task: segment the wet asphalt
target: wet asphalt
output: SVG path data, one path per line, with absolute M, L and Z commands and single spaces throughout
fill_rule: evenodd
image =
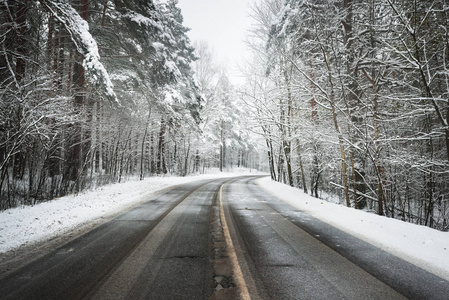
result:
M 222 181 L 204 181 L 183 185 L 151 199 L 147 202 L 124 213 L 85 234 L 18 269 L 0 276 L 0 299 L 167 299 L 171 298 L 186 299 L 207 299 L 212 292 L 213 286 L 213 268 L 210 262 L 210 237 L 209 233 L 211 208 L 216 192 Z
M 224 208 L 234 229 L 234 236 L 240 255 L 239 261 L 245 261 L 243 272 L 252 284 L 249 288 L 253 298 L 268 299 L 449 299 L 449 283 L 441 278 L 367 243 L 290 206 L 265 192 L 251 180 L 241 179 L 226 185 L 223 191 Z

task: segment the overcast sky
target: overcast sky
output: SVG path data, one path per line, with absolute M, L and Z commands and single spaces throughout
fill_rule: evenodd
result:
M 249 4 L 253 0 L 179 0 L 178 6 L 181 8 L 184 19 L 184 25 L 190 28 L 189 36 L 193 42 L 196 40 L 205 40 L 213 50 L 218 63 L 227 63 L 230 76 L 235 78 L 238 74 L 238 70 L 236 65 L 242 62 L 246 51 L 244 40 L 246 32 L 249 28 L 251 21 L 248 16 L 249 12 Z

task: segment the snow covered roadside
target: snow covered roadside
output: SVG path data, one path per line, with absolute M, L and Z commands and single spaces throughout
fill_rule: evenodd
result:
M 256 175 L 252 173 L 226 173 L 202 175 L 185 177 L 153 177 L 140 181 L 132 181 L 104 186 L 92 191 L 87 191 L 74 196 L 67 196 L 30 207 L 21 207 L 0 212 L 0 254 L 25 246 L 32 245 L 37 242 L 48 240 L 71 231 L 108 218 L 128 208 L 148 200 L 148 198 L 169 187 L 198 180 L 237 176 L 242 175 Z M 379 216 L 317 199 L 305 194 L 301 190 L 273 181 L 268 176 L 257 181 L 261 187 L 295 207 L 338 228 L 435 274 L 449 281 L 449 232 L 441 232 L 429 228 Z
M 260 187 L 296 208 L 367 242 L 449 281 L 449 232 L 442 232 L 426 227 L 404 222 L 394 219 L 384 217 L 340 205 L 327 202 L 304 194 L 301 190 L 273 181 L 268 176 L 256 181 Z
M 48 240 L 73 230 L 112 216 L 126 209 L 143 202 L 148 201 L 149 197 L 169 187 L 198 180 L 238 176 L 243 175 L 252 175 L 256 173 L 227 173 L 211 174 L 183 177 L 151 177 L 141 181 L 137 180 L 118 184 L 113 184 L 100 187 L 92 191 L 86 191 L 75 195 L 62 197 L 48 202 L 40 203 L 32 207 L 28 206 L 15 208 L 0 212 L 0 254 L 24 246 L 32 245 L 37 242 Z

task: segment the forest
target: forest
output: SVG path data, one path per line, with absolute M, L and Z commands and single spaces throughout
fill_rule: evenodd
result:
M 241 105 L 234 101 L 235 92 L 225 73 L 210 60 L 211 54 L 206 44 L 196 46 L 204 59 L 199 59 L 183 25 L 182 15 L 176 1 L 80 0 L 69 1 L 59 0 L 49 1 L 7 0 L 0 3 L 0 210 L 23 205 L 30 205 L 90 188 L 131 178 L 172 174 L 183 176 L 187 174 L 204 172 L 205 168 L 218 168 L 224 171 L 232 165 L 259 168 L 259 158 L 253 142 L 244 128 Z
M 23 205 L 30 205 L 90 188 L 127 179 L 170 174 L 183 176 L 213 168 L 221 170 L 238 166 L 269 171 L 272 179 L 299 188 L 319 198 L 338 198 L 343 205 L 442 230 L 449 229 L 449 40 L 448 25 L 449 3 L 445 0 L 254 0 L 251 6 L 252 28 L 248 31 L 246 43 L 253 55 L 242 68 L 246 83 L 238 87 L 231 83 L 225 69 L 216 63 L 206 43 L 189 41 L 177 1 L 139 0 L 3 0 L 0 6 L 0 210 Z
M 383 215 L 443 230 L 448 230 L 449 201 L 449 38 L 448 25 L 449 3 L 444 0 L 423 1 L 415 0 L 284 0 L 266 0 L 255 3 L 252 8 L 253 26 L 248 41 L 255 55 L 255 63 L 248 64 L 246 72 L 248 78 L 244 100 L 250 106 L 265 139 L 272 178 L 300 188 L 315 196 L 338 195 L 344 205 L 358 209 L 364 209 Z

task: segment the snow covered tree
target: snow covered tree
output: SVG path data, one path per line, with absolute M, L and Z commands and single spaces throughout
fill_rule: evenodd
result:
M 283 1 L 260 0 L 253 8 L 257 24 L 253 33 L 251 44 L 268 73 L 261 68 L 251 67 L 258 75 L 250 74 L 246 95 L 266 139 L 272 178 L 291 184 L 288 166 L 298 166 L 293 172 L 309 178 L 311 190 L 318 197 L 318 186 L 324 192 L 340 194 L 348 206 L 375 210 L 379 214 L 440 228 L 447 226 L 448 212 L 443 199 L 448 192 L 447 136 L 446 65 L 447 47 L 443 46 L 447 41 L 447 9 L 442 1 L 424 2 L 420 1 L 360 0 L 322 1 L 294 0 Z M 301 186 L 301 176 L 292 176 L 297 179 L 293 184 Z M 298 153 L 293 157 L 293 146 L 296 139 Z
M 156 172 L 156 160 L 163 157 L 168 171 L 181 174 L 189 172 L 189 162 L 195 155 L 188 148 L 189 138 L 198 132 L 199 97 L 190 65 L 195 58 L 176 1 L 161 2 L 146 1 L 41 0 L 37 1 L 1 1 L 0 6 L 1 31 L 0 84 L 1 107 L 0 120 L 0 210 L 23 203 L 27 204 L 112 181 L 119 181 L 124 177 L 138 174 L 142 178 L 147 174 Z M 158 137 L 163 138 L 158 145 Z
M 193 65 L 196 80 L 202 100 L 200 109 L 201 121 L 199 125 L 201 131 L 200 140 L 201 147 L 198 148 L 198 157 L 204 169 L 210 167 L 217 168 L 221 171 L 232 169 L 234 165 L 247 167 L 249 163 L 247 158 L 250 153 L 256 153 L 254 142 L 250 137 L 249 131 L 245 123 L 245 114 L 239 93 L 235 86 L 230 82 L 225 68 L 217 65 L 214 58 L 212 50 L 210 50 L 206 42 L 202 41 L 195 43 L 197 60 Z

